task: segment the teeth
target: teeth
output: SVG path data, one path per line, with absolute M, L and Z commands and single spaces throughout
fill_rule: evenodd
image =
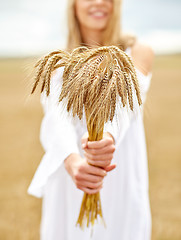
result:
M 104 13 L 100 12 L 96 12 L 92 14 L 97 17 L 101 17 L 104 16 Z

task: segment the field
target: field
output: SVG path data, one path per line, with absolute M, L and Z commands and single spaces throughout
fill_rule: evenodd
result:
M 43 151 L 39 142 L 39 130 L 43 113 L 39 101 L 39 96 L 30 97 L 29 94 L 31 88 L 31 84 L 27 74 L 27 69 L 32 67 L 33 59 L 0 59 L 0 125 L 1 129 L 0 150 L 1 155 L 0 166 L 0 240 L 39 240 L 39 229 L 41 213 L 41 200 L 27 195 L 27 188 L 40 161 L 43 154 Z M 152 81 L 146 103 L 145 108 L 145 126 L 148 149 L 150 184 L 150 196 L 153 226 L 152 240 L 177 240 L 181 239 L 181 136 L 181 106 L 181 55 L 175 55 L 173 56 L 158 56 L 155 61 Z

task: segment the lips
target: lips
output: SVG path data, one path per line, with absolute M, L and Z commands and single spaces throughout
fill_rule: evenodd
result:
M 102 11 L 96 11 L 92 12 L 89 13 L 92 17 L 100 19 L 101 18 L 103 18 L 107 16 L 107 13 Z

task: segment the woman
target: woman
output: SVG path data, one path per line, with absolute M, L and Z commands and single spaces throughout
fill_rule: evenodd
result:
M 105 127 L 103 139 L 97 142 L 88 142 L 86 134 L 86 126 L 85 121 L 81 122 L 76 120 L 72 121 L 67 117 L 65 112 L 60 113 L 61 104 L 57 106 L 58 93 L 57 89 L 61 87 L 61 83 L 62 69 L 58 69 L 52 78 L 51 90 L 48 99 L 42 95 L 42 103 L 44 108 L 45 114 L 41 127 L 40 137 L 45 153 L 28 190 L 29 193 L 37 197 L 43 197 L 41 229 L 41 240 L 57 240 L 90 239 L 90 228 L 82 230 L 75 225 L 80 209 L 81 200 L 84 192 L 91 194 L 100 191 L 104 218 L 107 226 L 106 229 L 99 223 L 94 226 L 92 239 L 117 240 L 149 240 L 151 236 L 151 220 L 149 203 L 148 184 L 148 175 L 146 151 L 142 114 L 138 111 L 136 115 L 129 116 L 125 109 L 118 120 L 119 124 L 114 121 L 113 124 L 108 123 Z M 151 70 L 153 58 L 153 53 L 150 48 L 141 44 L 133 37 L 123 35 L 121 31 L 120 22 L 120 0 L 70 0 L 68 4 L 69 29 L 68 50 L 83 44 L 89 47 L 105 45 L 117 45 L 129 55 L 130 55 L 135 65 L 138 79 L 140 84 L 143 102 L 144 102 L 151 78 Z

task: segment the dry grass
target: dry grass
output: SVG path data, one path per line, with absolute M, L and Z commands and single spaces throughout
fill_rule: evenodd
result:
M 0 239 L 3 240 L 27 240 L 31 239 L 34 240 L 38 239 L 38 230 L 40 218 L 40 207 L 41 201 L 27 195 L 26 191 L 34 172 L 43 153 L 39 142 L 39 138 L 38 134 L 41 120 L 43 114 L 38 101 L 35 97 L 30 101 L 26 101 L 26 95 L 28 87 L 28 84 L 25 80 L 25 75 L 23 67 L 24 60 L 0 60 L 0 96 L 1 110 L 0 114 L 1 138 L 0 144 L 1 156 L 0 181 Z
M 29 196 L 26 192 L 29 184 L 43 154 L 39 141 L 39 130 L 42 117 L 42 110 L 37 95 L 26 100 L 32 85 L 25 78 L 26 74 L 23 69 L 28 63 L 32 66 L 32 60 L 24 59 L 12 60 L 0 60 L 0 98 L 1 114 L 0 118 L 1 134 L 0 146 L 1 156 L 0 181 L 0 239 L 5 240 L 38 240 L 41 208 L 41 200 Z M 150 180 L 150 195 L 153 220 L 153 236 L 152 240 L 177 240 L 181 239 L 181 206 L 180 202 L 181 196 L 181 161 L 181 143 L 180 139 L 181 133 L 181 114 L 180 110 L 181 102 L 181 56 L 173 56 L 157 57 L 156 59 L 152 82 L 145 108 L 145 123 L 148 148 Z
M 145 125 L 147 138 L 149 163 L 150 181 L 150 195 L 153 220 L 153 240 L 177 240 L 181 239 L 181 169 L 181 129 L 180 125 L 181 121 L 181 113 L 180 109 L 181 103 L 181 58 L 180 54 L 175 56 L 159 57 L 156 58 L 151 86 L 148 96 L 145 112 Z

